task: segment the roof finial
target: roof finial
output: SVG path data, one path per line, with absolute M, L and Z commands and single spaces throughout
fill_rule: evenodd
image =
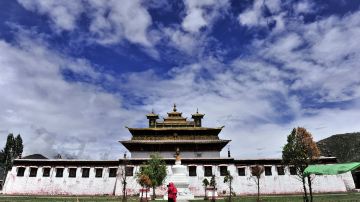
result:
M 154 109 L 152 107 L 151 113 L 154 114 Z
M 176 106 L 176 104 L 174 102 L 173 111 L 176 112 L 177 111 Z
M 198 109 L 197 107 L 196 113 L 198 114 Z
M 230 149 L 230 145 L 228 145 L 228 158 L 232 157 L 231 156 Z

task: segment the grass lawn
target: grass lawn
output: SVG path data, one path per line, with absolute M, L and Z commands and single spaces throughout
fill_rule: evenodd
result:
M 360 193 L 341 193 L 337 194 L 323 194 L 315 195 L 313 201 L 316 202 L 336 202 L 341 201 L 350 202 L 355 202 L 359 201 L 360 202 Z M 303 200 L 302 196 L 298 195 L 276 195 L 272 196 L 260 196 L 261 201 L 268 202 L 303 202 Z M 256 197 L 254 196 L 245 196 L 241 197 L 237 197 L 233 198 L 232 202 L 252 202 L 256 201 Z M 223 199 L 221 200 L 216 200 L 219 202 L 223 202 L 227 201 Z
M 4 196 L 0 195 L 0 201 L 18 202 L 76 202 L 78 201 L 85 202 L 121 201 L 121 197 L 107 196 L 87 197 L 65 196 Z M 360 201 L 360 193 L 342 193 L 340 194 L 327 194 L 315 195 L 314 202 L 324 202 L 347 201 L 353 201 L 351 202 Z M 260 201 L 279 202 L 302 202 L 302 196 L 296 195 L 285 195 L 281 196 L 277 195 L 278 196 L 262 196 Z M 256 201 L 256 197 L 252 196 L 245 196 L 241 197 L 237 197 L 233 198 L 233 202 L 252 202 Z M 139 198 L 135 197 L 132 197 L 127 200 L 130 202 L 134 202 L 139 201 Z M 224 199 L 218 199 L 217 202 L 224 202 Z M 201 202 L 204 200 L 193 200 L 193 202 Z M 163 200 L 156 200 L 156 202 L 159 202 Z

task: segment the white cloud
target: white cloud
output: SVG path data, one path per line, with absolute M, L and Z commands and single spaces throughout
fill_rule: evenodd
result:
M 64 81 L 62 70 L 67 69 L 76 72 L 79 76 L 83 75 L 88 77 L 92 80 L 96 80 L 103 76 L 99 74 L 88 64 L 82 60 L 70 59 L 48 49 L 44 45 L 22 35 L 17 44 L 11 44 L 2 40 L 0 42 L 0 98 L 0 127 L 1 135 L 6 136 L 7 132 L 20 133 L 24 139 L 25 149 L 25 154 L 42 153 L 51 157 L 57 153 L 69 156 L 75 156 L 79 158 L 98 158 L 103 157 L 116 159 L 124 148 L 116 141 L 129 136 L 124 125 L 135 123 L 136 119 L 141 117 L 132 117 L 128 110 L 123 109 L 121 97 L 104 92 L 101 88 L 88 83 Z M 0 138 L 2 146 L 6 138 Z
M 65 1 L 47 0 L 30 0 L 32 1 L 26 0 L 18 0 L 19 3 L 27 9 L 32 11 L 37 12 L 43 15 L 48 15 L 51 19 L 55 26 L 57 28 L 61 30 L 71 31 L 76 29 L 76 23 L 77 19 L 83 11 L 83 7 L 81 1 L 63 0 Z
M 148 33 L 148 29 L 152 22 L 151 17 L 147 10 L 142 6 L 140 1 L 119 1 L 113 0 L 111 1 L 101 2 L 94 0 L 88 2 L 91 8 L 91 12 L 90 17 L 92 20 L 90 24 L 90 31 L 94 34 L 97 41 L 102 44 L 113 44 L 118 42 L 125 38 L 131 42 L 134 43 L 140 44 L 147 47 L 152 46 L 152 42 L 149 40 Z
M 245 158 L 260 157 L 281 157 L 280 151 L 293 127 L 304 126 L 313 134 L 316 140 L 338 133 L 359 131 L 358 123 L 360 107 L 358 103 L 349 103 L 342 108 L 328 107 L 322 102 L 331 102 L 354 101 L 360 97 L 359 43 L 360 12 L 351 13 L 343 17 L 330 16 L 308 24 L 300 21 L 291 21 L 286 18 L 286 12 L 281 10 L 281 6 L 277 0 L 267 7 L 274 15 L 269 18 L 276 21 L 276 29 L 266 37 L 255 41 L 248 46 L 253 54 L 249 56 L 245 54 L 231 61 L 222 61 L 216 58 L 201 56 L 199 61 L 187 65 L 174 67 L 164 75 L 160 75 L 151 70 L 124 74 L 120 78 L 97 74 L 86 61 L 64 58 L 38 44 L 34 44 L 28 40 L 17 45 L 1 42 L 0 47 L 0 66 L 5 73 L 0 75 L 0 96 L 5 98 L 0 100 L 0 131 L 20 132 L 26 136 L 25 141 L 34 140 L 34 143 L 24 146 L 30 151 L 36 150 L 57 152 L 63 150 L 82 156 L 97 154 L 103 156 L 107 154 L 118 155 L 121 147 L 115 140 L 122 138 L 129 138 L 130 134 L 121 126 L 126 125 L 133 126 L 146 125 L 145 111 L 154 108 L 155 112 L 164 115 L 171 110 L 172 103 L 177 103 L 179 111 L 188 117 L 197 109 L 206 114 L 203 125 L 211 127 L 225 125 L 221 138 L 232 139 L 232 156 Z M 188 9 L 182 25 L 162 29 L 169 40 L 172 46 L 190 54 L 207 43 L 207 38 L 198 34 L 199 30 L 210 27 L 214 19 L 206 15 L 207 6 L 198 6 L 194 3 Z M 125 109 L 122 104 L 121 95 L 109 94 L 94 85 L 78 82 L 65 82 L 59 71 L 66 66 L 79 74 L 89 75 L 94 80 L 102 76 L 111 78 L 105 81 L 107 85 L 115 86 L 128 97 L 143 101 L 141 105 L 131 105 Z M 239 16 L 240 23 L 247 26 L 266 26 L 266 19 L 261 12 L 262 1 L 255 1 L 254 5 Z M 109 5 L 97 5 L 92 8 L 101 13 L 93 13 L 93 31 L 99 38 L 107 36 L 106 30 L 112 30 L 112 21 L 109 16 L 105 17 L 103 10 Z M 144 43 L 145 38 L 134 36 L 133 43 Z M 198 16 L 195 21 L 184 23 L 193 16 Z M 122 28 L 121 37 L 127 37 Z M 313 105 L 320 104 L 321 108 Z M 113 40 L 112 35 L 107 38 Z
M 290 28 L 291 32 L 278 34 L 272 34 L 269 39 L 262 40 L 257 42 L 256 46 L 259 51 L 259 55 L 268 59 L 282 63 L 284 68 L 294 72 L 291 79 L 295 81 L 291 87 L 294 90 L 306 90 L 312 92 L 314 96 L 318 96 L 319 102 L 328 101 L 334 102 L 355 99 L 360 96 L 358 88 L 354 87 L 359 85 L 357 79 L 360 75 L 358 66 L 360 59 L 360 37 L 360 11 L 355 13 L 341 17 L 331 16 L 327 18 L 307 24 L 299 23 Z
M 56 29 L 63 31 L 75 31 L 78 26 L 77 22 L 82 15 L 83 15 L 90 19 L 89 28 L 91 39 L 103 45 L 109 45 L 121 43 L 125 39 L 132 43 L 141 45 L 145 47 L 152 47 L 153 44 L 148 35 L 148 30 L 152 23 L 151 17 L 147 10 L 142 5 L 140 0 L 124 1 L 118 1 L 114 0 L 102 1 L 91 0 L 75 1 L 70 0 L 62 1 L 50 0 L 46 1 L 40 0 L 33 0 L 29 1 L 25 0 L 19 0 L 19 3 L 29 10 L 40 13 L 40 14 L 49 16 L 51 20 L 54 24 Z
M 193 35 L 195 34 L 187 33 L 185 32 L 180 29 L 172 28 L 165 28 L 163 29 L 164 37 L 170 38 L 168 44 L 173 47 L 177 49 L 190 55 L 195 53 L 193 52 L 199 48 L 200 48 L 203 43 L 203 39 L 201 39 L 201 36 Z
M 228 0 L 208 0 L 198 1 L 186 0 L 184 1 L 186 8 L 186 15 L 182 23 L 182 28 L 187 31 L 195 33 L 200 31 L 201 28 L 207 27 L 211 26 L 213 22 L 223 14 L 228 8 L 230 4 L 229 4 Z
M 238 19 L 240 24 L 246 26 L 260 26 L 260 25 L 264 26 L 266 22 L 262 19 L 262 11 L 261 9 L 263 5 L 262 1 L 255 1 L 253 7 L 246 10 L 243 13 L 239 14 Z
M 314 10 L 315 5 L 311 2 L 307 0 L 303 0 L 305 1 L 300 1 L 294 5 L 294 10 L 297 14 L 301 14 L 310 13 L 314 12 L 315 8 Z
M 271 1 L 254 1 L 253 5 L 238 15 L 238 21 L 241 25 L 246 26 L 251 28 L 254 27 L 263 27 L 274 26 L 274 31 L 279 32 L 279 31 L 283 31 L 285 25 L 284 24 L 284 19 L 283 19 L 286 12 L 282 11 L 281 7 L 282 5 L 280 0 L 275 0 Z M 268 11 L 270 16 L 266 16 L 264 11 Z
M 126 90 L 135 96 L 144 98 L 145 108 L 153 108 L 162 115 L 169 111 L 171 103 L 178 103 L 178 109 L 186 115 L 193 113 L 197 107 L 206 114 L 204 124 L 211 127 L 225 125 L 221 138 L 232 139 L 232 152 L 234 156 L 246 158 L 259 157 L 281 157 L 281 148 L 286 142 L 286 137 L 291 131 L 293 127 L 304 126 L 313 134 L 316 141 L 334 134 L 357 131 L 360 129 L 356 122 L 360 109 L 358 104 L 360 84 L 358 80 L 360 72 L 358 66 L 360 58 L 359 46 L 356 39 L 360 36 L 359 27 L 359 11 L 342 17 L 331 16 L 308 24 L 302 22 L 284 23 L 285 29 L 292 31 L 284 32 L 274 32 L 264 39 L 255 41 L 250 47 L 253 55 L 240 57 L 230 62 L 225 62 L 212 58 L 203 58 L 199 62 L 180 67 L 175 67 L 168 72 L 167 79 L 150 72 L 128 74 L 125 80 Z M 340 102 L 353 99 L 355 103 L 342 104 Z M 334 106 L 328 107 L 326 102 L 333 102 Z M 335 107 L 337 103 L 343 108 Z

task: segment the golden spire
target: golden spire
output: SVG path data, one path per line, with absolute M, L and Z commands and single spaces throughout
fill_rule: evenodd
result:
M 174 102 L 173 111 L 176 112 L 177 111 L 176 106 L 176 104 Z

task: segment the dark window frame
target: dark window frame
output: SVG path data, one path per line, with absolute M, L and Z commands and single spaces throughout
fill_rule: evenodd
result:
M 194 177 L 197 176 L 197 166 L 193 165 L 192 166 L 188 166 L 189 171 L 189 175 L 190 177 Z
M 39 167 L 30 167 L 29 177 L 36 177 L 37 176 L 38 168 Z
M 132 166 L 126 166 L 125 169 L 125 175 L 131 177 L 129 176 L 133 176 L 134 171 L 134 167 Z
M 246 176 L 246 168 L 244 167 L 239 167 L 237 168 L 238 174 L 238 176 Z M 240 171 L 241 169 L 241 173 Z
M 102 178 L 103 174 L 103 168 L 95 168 L 95 177 L 98 178 Z
M 285 170 L 284 166 L 278 166 L 276 167 L 278 175 L 285 175 Z
M 25 173 L 26 167 L 18 167 L 17 170 L 17 177 L 23 177 Z
M 85 167 L 81 169 L 81 170 L 82 176 L 81 174 L 82 178 L 89 178 L 90 176 L 90 168 Z
M 264 172 L 265 176 L 272 176 L 272 166 L 264 166 Z
M 204 166 L 204 176 L 207 177 L 211 177 L 213 175 L 212 170 L 212 166 Z
M 41 170 L 43 171 L 43 175 L 41 176 L 46 177 L 50 177 L 51 169 L 50 167 L 45 167 Z
M 68 169 L 68 173 L 69 171 L 68 176 L 70 178 L 76 178 L 77 172 L 77 168 L 71 167 L 69 168 Z
M 219 166 L 220 176 L 226 176 L 228 172 L 228 166 Z
M 109 177 L 116 177 L 117 175 L 117 169 L 119 168 L 109 168 Z
M 291 166 L 290 165 L 289 170 L 290 175 L 297 175 L 297 171 L 295 166 Z
M 57 168 L 56 169 L 56 177 L 58 178 L 62 178 L 63 177 L 64 169 L 65 168 L 61 168 L 59 167 Z

